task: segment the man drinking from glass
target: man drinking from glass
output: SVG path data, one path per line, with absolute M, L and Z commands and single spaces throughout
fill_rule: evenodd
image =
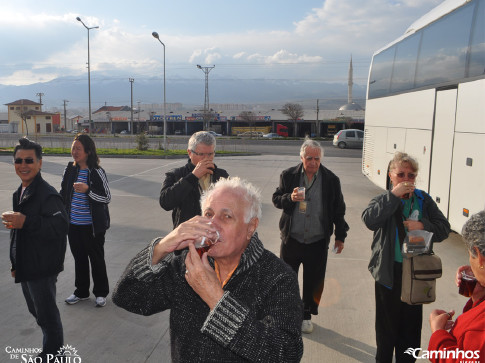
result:
M 167 211 L 172 210 L 172 219 L 174 228 L 183 222 L 201 213 L 199 202 L 202 192 L 208 189 L 209 186 L 217 181 L 221 178 L 226 178 L 230 175 L 223 169 L 217 168 L 214 162 L 216 139 L 209 132 L 201 131 L 193 134 L 189 140 L 187 150 L 189 159 L 186 165 L 172 170 L 166 173 L 166 177 L 161 189 L 159 201 L 161 207 Z

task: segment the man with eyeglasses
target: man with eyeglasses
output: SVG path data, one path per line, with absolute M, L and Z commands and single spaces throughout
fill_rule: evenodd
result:
M 41 356 L 45 362 L 48 356 L 55 356 L 63 345 L 63 328 L 56 302 L 56 288 L 57 276 L 63 269 L 68 228 L 68 219 L 61 197 L 54 188 L 43 179 L 40 172 L 42 164 L 42 149 L 40 145 L 23 137 L 14 150 L 14 160 L 15 170 L 21 181 L 21 185 L 13 195 L 13 210 L 2 213 L 2 221 L 5 227 L 10 230 L 11 243 L 10 245 L 11 273 L 16 283 L 20 283 L 29 311 L 35 318 L 43 333 L 43 344 Z
M 272 200 L 276 208 L 283 209 L 279 224 L 282 242 L 280 252 L 281 258 L 290 265 L 297 274 L 301 263 L 303 267 L 303 299 L 304 307 L 302 327 L 302 333 L 310 333 L 314 330 L 310 315 L 317 315 L 321 297 L 323 292 L 330 238 L 335 228 L 335 243 L 333 248 L 336 253 L 342 252 L 349 227 L 344 218 L 346 209 L 339 178 L 332 172 L 321 164 L 323 149 L 317 141 L 306 139 L 300 148 L 300 156 L 302 163 L 283 171 L 280 177 L 280 183 L 273 195 Z M 305 188 L 303 193 L 300 188 Z
M 171 170 L 167 173 L 161 189 L 159 201 L 162 208 L 168 211 L 172 210 L 172 219 L 174 228 L 193 217 L 201 214 L 200 203 L 199 203 L 202 192 L 208 189 L 210 185 L 216 182 L 221 178 L 227 178 L 229 175 L 224 169 L 218 168 L 214 163 L 216 140 L 214 136 L 208 132 L 200 131 L 193 134 L 189 140 L 187 150 L 189 158 L 187 164 L 179 168 Z

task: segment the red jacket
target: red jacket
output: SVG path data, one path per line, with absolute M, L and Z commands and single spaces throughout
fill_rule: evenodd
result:
M 471 298 L 465 306 L 463 310 L 463 314 L 457 318 L 453 327 L 448 333 L 446 330 L 437 330 L 431 336 L 428 349 L 429 352 L 434 351 L 447 351 L 449 358 L 431 357 L 429 359 L 432 363 L 439 362 L 474 362 L 476 361 L 485 362 L 485 304 L 484 300 L 478 301 L 474 306 Z M 468 356 L 464 358 L 463 353 L 453 358 L 449 351 L 456 351 L 457 349 L 464 352 L 468 352 Z M 479 353 L 474 352 L 479 350 Z

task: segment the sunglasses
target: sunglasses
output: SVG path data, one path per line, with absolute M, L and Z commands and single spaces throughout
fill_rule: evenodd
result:
M 399 178 L 403 178 L 407 175 L 403 172 L 399 172 L 401 173 L 395 173 L 395 175 Z M 412 180 L 416 178 L 416 174 L 412 173 L 408 173 L 407 176 L 408 179 L 412 179 Z
M 32 158 L 24 158 L 26 159 L 19 158 L 15 158 L 14 161 L 15 164 L 22 164 L 22 163 L 24 160 L 26 164 L 32 164 L 34 163 L 34 159 Z

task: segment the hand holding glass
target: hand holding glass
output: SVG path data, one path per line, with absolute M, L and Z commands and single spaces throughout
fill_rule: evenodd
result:
M 460 294 L 466 297 L 471 297 L 473 294 L 474 289 L 477 282 L 477 281 L 474 275 L 465 271 L 461 271 L 461 281 L 459 287 L 459 294 Z
M 203 253 L 209 251 L 209 249 L 217 243 L 221 242 L 220 239 L 220 234 L 218 230 L 214 231 L 216 232 L 207 232 L 211 234 L 210 238 L 206 236 L 201 236 L 197 238 L 194 244 L 196 250 L 201 258 L 202 258 Z M 207 223 L 211 225 L 211 222 Z

